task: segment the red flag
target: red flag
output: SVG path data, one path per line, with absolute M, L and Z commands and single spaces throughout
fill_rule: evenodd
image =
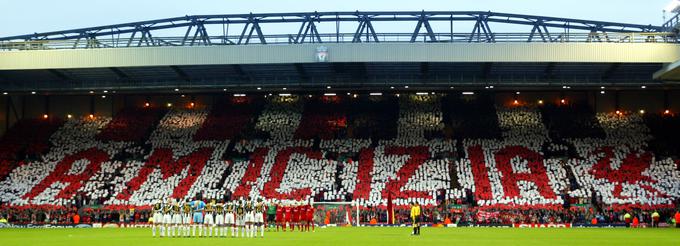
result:
M 391 193 L 388 193 L 387 204 L 388 219 L 387 223 L 390 224 L 394 224 L 394 211 L 393 206 Z

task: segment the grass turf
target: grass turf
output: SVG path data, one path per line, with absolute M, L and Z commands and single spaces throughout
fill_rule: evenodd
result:
M 152 238 L 150 228 L 64 229 L 0 229 L 0 244 L 5 246 L 14 245 L 29 245 L 102 246 L 106 245 L 125 246 L 141 245 L 145 246 L 164 245 L 246 245 L 250 246 L 265 245 L 294 245 L 298 246 L 313 245 L 382 245 L 396 246 L 417 245 L 548 245 L 552 246 L 563 245 L 582 245 L 680 245 L 680 229 L 667 228 L 653 229 L 629 229 L 623 228 L 609 229 L 577 228 L 570 229 L 538 228 L 422 228 L 422 236 L 410 236 L 410 228 L 379 227 L 319 228 L 313 233 L 285 232 L 265 232 L 265 238 Z

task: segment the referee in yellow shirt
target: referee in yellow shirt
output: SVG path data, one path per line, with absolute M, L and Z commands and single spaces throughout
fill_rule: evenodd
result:
M 420 235 L 420 220 L 421 212 L 419 204 L 416 201 L 415 203 L 411 202 L 411 213 L 410 213 L 412 221 L 413 231 L 412 235 Z

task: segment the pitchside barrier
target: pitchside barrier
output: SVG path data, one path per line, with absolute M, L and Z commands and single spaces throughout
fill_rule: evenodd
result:
M 602 223 L 598 224 L 582 223 L 526 223 L 504 224 L 499 223 L 479 224 L 468 223 L 448 224 L 438 224 L 426 223 L 420 225 L 423 227 L 440 227 L 455 228 L 474 227 L 497 228 L 626 228 L 626 224 L 620 223 Z M 0 223 L 0 229 L 5 228 L 22 228 L 29 229 L 33 228 L 42 229 L 84 228 L 150 228 L 152 224 L 146 223 L 103 223 L 81 224 L 22 224 Z M 412 224 L 388 224 L 384 223 L 372 224 L 367 223 L 359 224 L 354 226 L 369 227 L 408 227 Z M 348 219 L 343 222 L 323 224 L 314 222 L 321 227 L 339 227 L 352 225 L 352 223 L 347 223 Z M 647 223 L 640 223 L 636 228 L 651 228 L 652 226 Z M 665 228 L 674 227 L 674 224 L 660 223 L 659 228 Z M 359 221 L 352 218 L 350 220 Z

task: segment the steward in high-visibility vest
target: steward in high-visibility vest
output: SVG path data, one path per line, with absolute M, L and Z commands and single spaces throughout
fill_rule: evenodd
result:
M 660 218 L 660 214 L 656 211 L 654 211 L 651 216 L 652 220 L 652 227 L 658 227 L 659 225 Z
M 632 217 L 630 213 L 626 212 L 626 214 L 624 216 L 624 221 L 626 225 L 626 227 L 629 227 L 631 222 L 632 222 L 631 219 Z

